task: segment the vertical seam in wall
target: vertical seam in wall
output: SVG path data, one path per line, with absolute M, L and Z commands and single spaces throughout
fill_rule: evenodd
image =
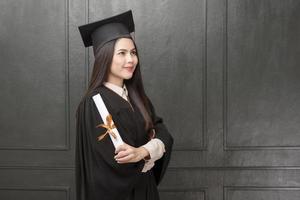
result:
M 224 44 L 223 51 L 223 147 L 224 151 L 226 151 L 227 139 L 227 128 L 228 118 L 227 114 L 228 110 L 227 105 L 228 98 L 227 89 L 227 77 L 228 57 L 228 45 L 227 24 L 228 18 L 227 20 L 228 14 L 228 0 L 225 0 L 224 3 L 224 13 L 223 32 L 223 46 Z
M 89 67 L 90 63 L 89 62 L 89 48 L 86 48 L 85 51 L 85 71 L 84 69 L 85 73 L 85 90 L 88 86 L 89 78 Z M 89 0 L 86 0 L 85 3 L 85 20 L 86 24 L 89 23 Z
M 69 58 L 70 60 L 69 51 L 69 0 L 66 0 L 65 3 L 65 24 L 65 48 L 66 46 L 65 52 L 66 56 L 65 54 L 66 61 L 65 66 L 66 73 L 65 74 L 67 82 L 65 88 L 66 90 L 65 101 L 66 107 L 65 105 L 66 119 L 66 136 L 65 140 L 66 148 L 68 151 L 70 148 L 70 91 L 69 93 L 70 88 L 70 84 L 69 65 Z
M 207 0 L 204 0 L 204 30 L 204 40 L 203 65 L 203 105 L 202 104 L 203 110 L 203 117 L 202 115 L 203 121 L 203 125 L 202 144 L 202 148 L 205 150 L 207 150 Z

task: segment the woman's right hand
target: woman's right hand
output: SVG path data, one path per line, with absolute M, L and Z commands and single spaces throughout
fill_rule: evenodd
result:
M 143 159 L 150 156 L 148 155 L 150 155 L 147 149 L 143 147 L 140 147 L 136 148 L 125 143 L 116 148 L 115 153 L 118 154 L 114 157 L 117 162 L 121 164 L 126 163 L 131 163 L 138 162 Z

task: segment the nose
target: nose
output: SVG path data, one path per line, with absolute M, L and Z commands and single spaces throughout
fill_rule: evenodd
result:
M 132 63 L 133 61 L 133 57 L 129 52 L 127 55 L 127 61 L 128 63 Z

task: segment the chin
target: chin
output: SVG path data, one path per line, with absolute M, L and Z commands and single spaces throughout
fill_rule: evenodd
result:
M 132 78 L 133 76 L 133 74 L 129 74 L 131 75 L 127 75 L 123 76 L 123 79 L 127 80 Z

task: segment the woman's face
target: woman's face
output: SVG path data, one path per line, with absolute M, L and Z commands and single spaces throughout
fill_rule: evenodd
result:
M 125 79 L 129 79 L 132 77 L 137 64 L 138 64 L 138 59 L 133 41 L 129 38 L 121 38 L 116 41 L 114 51 L 112 62 L 108 76 L 108 80 L 107 81 L 120 86 L 123 86 L 123 80 Z

